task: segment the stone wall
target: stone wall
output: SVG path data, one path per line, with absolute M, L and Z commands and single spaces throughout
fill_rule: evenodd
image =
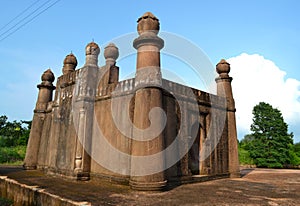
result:
M 76 126 L 73 119 L 75 114 L 72 110 L 74 94 L 76 93 L 76 78 L 78 80 L 79 70 L 60 77 L 57 82 L 57 87 L 54 100 L 48 104 L 48 108 L 43 121 L 38 157 L 38 168 L 43 169 L 49 172 L 59 173 L 69 176 L 74 176 L 76 147 L 78 140 Z M 210 114 L 213 110 L 215 114 L 226 111 L 224 98 L 178 84 L 167 80 L 163 80 L 163 108 L 167 116 L 167 124 L 164 131 L 165 135 L 165 147 L 167 147 L 179 136 L 177 144 L 179 149 L 183 143 L 187 146 L 194 143 L 189 141 L 187 137 L 192 136 L 197 139 L 195 143 L 199 148 L 195 151 L 200 151 L 209 131 L 213 132 L 218 129 L 210 128 L 210 123 L 218 120 L 210 121 Z M 134 83 L 134 79 L 122 80 L 116 84 L 102 85 L 96 89 L 93 114 L 95 117 L 91 142 L 92 147 L 88 152 L 94 157 L 98 155 L 102 156 L 105 155 L 109 161 L 110 152 L 101 147 L 99 140 L 99 128 L 108 143 L 114 148 L 129 155 L 131 151 L 131 140 L 119 131 L 122 122 L 133 121 L 134 105 L 134 96 L 135 90 Z M 227 142 L 226 141 L 227 131 L 224 130 L 220 141 L 209 159 L 198 163 L 198 174 L 219 174 L 227 172 L 226 161 Z M 193 158 L 191 153 L 187 153 L 180 161 L 169 169 L 167 173 L 170 177 L 190 175 L 189 160 Z M 120 176 L 119 174 L 115 174 L 99 165 L 96 160 L 91 160 L 90 169 L 91 174 L 109 176 Z M 118 164 L 123 165 L 124 170 L 130 170 L 130 158 L 118 159 Z M 189 111 L 186 117 L 180 117 L 180 106 Z M 130 136 L 133 129 L 129 127 L 125 127 L 120 129 Z M 180 150 L 177 154 L 168 154 L 165 161 L 169 161 L 168 156 L 180 155 Z M 185 125 L 179 133 L 180 124 Z M 121 174 L 129 173 L 125 171 L 120 171 Z M 185 122 L 179 122 L 181 118 Z M 127 101 L 129 105 L 124 105 Z M 210 152 L 210 147 L 206 152 Z M 128 178 L 126 175 L 121 177 Z M 214 118 L 218 118 L 216 114 Z

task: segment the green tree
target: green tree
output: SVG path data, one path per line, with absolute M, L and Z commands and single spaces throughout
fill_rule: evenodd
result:
M 293 145 L 293 150 L 290 151 L 291 160 L 291 164 L 296 165 L 300 165 L 300 142 L 297 143 Z
M 274 108 L 268 103 L 261 102 L 253 108 L 253 122 L 251 126 L 251 132 L 252 130 L 251 138 L 253 138 L 250 145 L 250 156 L 254 161 L 257 167 L 280 168 L 284 167 L 290 164 L 294 164 L 293 159 L 291 152 L 293 145 L 293 134 L 288 134 L 288 125 L 285 123 L 281 113 L 278 109 Z
M 251 134 L 246 134 L 248 135 L 245 135 L 243 139 L 239 142 L 239 146 L 244 149 L 246 150 L 250 150 L 251 144 L 254 138 Z
M 238 146 L 239 160 L 241 165 L 254 165 L 254 161 L 253 160 L 250 156 L 250 152 L 251 143 L 253 139 L 253 136 L 250 134 L 248 134 L 244 136 L 244 138 L 240 141 L 239 142 Z
M 17 121 L 9 122 L 7 117 L 5 116 L 0 116 L 0 164 L 5 163 L 3 164 L 12 163 L 17 163 L 22 162 L 25 156 L 27 141 L 28 143 L 29 133 L 30 133 L 31 121 Z
M 20 145 L 26 145 L 28 141 L 30 131 L 31 121 L 17 121 L 9 122 L 7 117 L 3 115 L 4 116 L 0 116 L 0 146 L 3 147 L 12 147 Z
M 299 158 L 300 156 L 300 142 L 299 142 L 295 144 L 294 145 L 294 151 Z

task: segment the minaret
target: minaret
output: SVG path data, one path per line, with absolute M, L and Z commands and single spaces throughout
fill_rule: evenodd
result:
M 27 169 L 36 169 L 37 167 L 38 154 L 40 145 L 41 135 L 43 128 L 44 121 L 48 103 L 52 101 L 52 94 L 55 87 L 53 84 L 55 78 L 51 70 L 49 69 L 45 71 L 41 77 L 42 82 L 38 85 L 37 86 L 39 90 L 38 97 L 36 105 L 32 122 L 32 128 L 30 132 L 30 135 L 28 143 L 27 150 L 24 162 L 24 168 Z
M 133 45 L 136 50 L 137 48 L 137 60 L 135 80 L 135 86 L 136 90 L 135 95 L 134 122 L 132 146 L 131 169 L 130 185 L 133 189 L 142 190 L 162 190 L 166 185 L 166 181 L 164 171 L 164 157 L 160 152 L 164 150 L 164 136 L 162 131 L 164 126 L 164 116 L 160 113 L 153 112 L 154 109 L 162 109 L 162 89 L 161 91 L 162 79 L 160 65 L 160 51 L 164 45 L 164 41 L 157 36 L 159 29 L 159 21 L 152 13 L 148 12 L 138 19 L 138 24 L 137 29 L 140 36 L 134 40 Z M 155 159 L 148 158 L 152 155 L 157 155 Z M 153 168 L 155 172 L 147 174 L 148 171 L 152 171 Z M 154 133 L 155 137 L 151 137 Z M 150 115 L 151 113 L 155 115 Z
M 239 165 L 238 152 L 238 146 L 237 137 L 236 122 L 235 113 L 236 109 L 235 108 L 235 104 L 233 96 L 231 84 L 232 79 L 233 78 L 228 75 L 230 71 L 230 64 L 225 61 L 227 60 L 222 59 L 216 66 L 216 70 L 219 75 L 220 76 L 216 78 L 217 88 L 217 95 L 224 97 L 226 97 L 227 101 L 227 113 L 228 135 L 228 167 L 230 175 L 230 177 L 240 177 Z

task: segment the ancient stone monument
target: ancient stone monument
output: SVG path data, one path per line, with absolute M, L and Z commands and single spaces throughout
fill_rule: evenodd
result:
M 221 60 L 216 66 L 216 70 L 219 75 L 216 79 L 217 87 L 217 96 L 161 78 L 160 51 L 164 46 L 164 40 L 158 36 L 159 28 L 159 20 L 149 11 L 139 18 L 137 28 L 139 36 L 133 41 L 133 46 L 137 51 L 137 58 L 135 78 L 119 81 L 119 67 L 115 65 L 119 54 L 118 48 L 112 43 L 104 48 L 105 65 L 99 68 L 98 64 L 99 46 L 93 42 L 86 45 L 86 61 L 83 67 L 76 70 L 77 60 L 72 53 L 66 56 L 62 70 L 62 75 L 57 79 L 56 88 L 53 84 L 55 78 L 51 70 L 46 70 L 42 76 L 42 82 L 38 85 L 39 93 L 34 113 L 31 131 L 24 165 L 24 169 L 39 169 L 51 174 L 58 174 L 80 180 L 87 180 L 91 178 L 100 179 L 105 178 L 125 184 L 129 184 L 133 189 L 142 190 L 160 190 L 173 183 L 181 183 L 197 181 L 202 178 L 233 177 L 239 175 L 235 110 L 235 106 L 231 87 L 230 66 L 225 60 Z M 55 89 L 54 99 L 51 98 Z

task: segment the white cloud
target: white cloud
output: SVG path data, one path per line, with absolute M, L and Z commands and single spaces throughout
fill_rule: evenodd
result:
M 233 78 L 232 86 L 237 110 L 236 117 L 237 115 L 237 125 L 239 134 L 239 138 L 241 138 L 246 134 L 250 132 L 250 126 L 252 122 L 252 110 L 254 106 L 263 101 L 268 103 L 277 108 L 281 111 L 285 120 L 289 125 L 289 131 L 295 134 L 294 140 L 299 143 L 300 139 L 300 130 L 298 125 L 300 125 L 300 81 L 292 78 L 285 79 L 286 72 L 283 71 L 275 65 L 275 63 L 270 60 L 264 58 L 263 56 L 256 54 L 250 55 L 244 53 L 238 56 L 230 58 L 228 61 L 231 65 L 231 72 L 230 74 Z

